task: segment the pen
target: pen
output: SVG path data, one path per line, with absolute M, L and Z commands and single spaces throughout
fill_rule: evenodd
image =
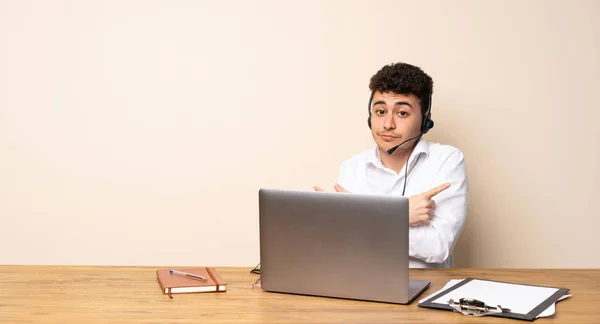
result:
M 168 271 L 172 274 L 175 274 L 183 276 L 185 276 L 203 281 L 207 281 L 207 279 L 206 278 L 199 275 L 189 273 L 171 269 L 171 270 Z

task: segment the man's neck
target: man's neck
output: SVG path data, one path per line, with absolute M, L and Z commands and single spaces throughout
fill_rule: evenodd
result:
M 398 149 L 390 156 L 385 150 L 379 149 L 379 153 L 380 159 L 383 165 L 387 168 L 399 173 L 407 162 L 407 160 L 414 150 L 417 144 L 413 144 L 413 145 L 403 150 Z

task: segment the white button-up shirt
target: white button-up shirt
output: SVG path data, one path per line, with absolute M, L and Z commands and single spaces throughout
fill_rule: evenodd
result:
M 458 148 L 448 145 L 444 145 L 420 140 L 410 157 L 407 165 L 398 173 L 384 166 L 379 157 L 379 151 L 377 147 L 352 156 L 341 164 L 338 184 L 348 191 L 353 193 L 401 196 L 404 184 L 405 167 L 409 167 L 405 193 L 407 197 L 422 193 L 447 182 L 451 186 L 432 198 L 436 203 L 433 216 L 428 225 L 409 226 L 409 268 L 453 267 L 453 250 L 463 228 L 467 213 L 467 201 L 468 185 L 463 154 Z

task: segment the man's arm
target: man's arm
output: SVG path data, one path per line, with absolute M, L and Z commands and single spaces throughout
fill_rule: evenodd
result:
M 443 163 L 434 177 L 433 186 L 449 183 L 450 187 L 435 196 L 435 207 L 434 214 L 427 225 L 420 225 L 411 227 L 409 236 L 409 255 L 429 263 L 441 263 L 445 261 L 453 250 L 456 242 L 462 232 L 467 213 L 467 202 L 468 186 L 463 153 L 459 150 L 455 150 Z

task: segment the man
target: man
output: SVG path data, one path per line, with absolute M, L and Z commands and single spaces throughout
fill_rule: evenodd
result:
M 353 156 L 341 163 L 338 181 L 334 187 L 336 191 L 369 194 L 409 196 L 409 266 L 414 268 L 433 267 L 453 267 L 453 251 L 457 240 L 462 232 L 467 212 L 467 198 L 468 186 L 463 153 L 457 147 L 424 141 L 421 136 L 433 127 L 430 108 L 433 85 L 432 79 L 418 67 L 404 63 L 386 65 L 371 78 L 369 87 L 372 93 L 369 105 L 369 126 L 376 145 L 371 149 Z M 323 191 L 318 187 L 313 188 L 318 191 Z

